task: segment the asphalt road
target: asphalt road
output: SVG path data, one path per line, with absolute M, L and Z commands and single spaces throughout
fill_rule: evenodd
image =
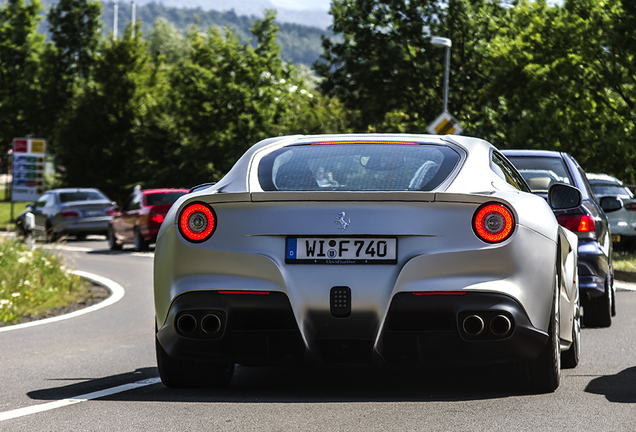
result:
M 636 292 L 622 291 L 617 294 L 618 315 L 610 329 L 582 329 L 582 362 L 576 369 L 563 371 L 561 387 L 553 394 L 529 395 L 509 390 L 499 377 L 497 368 L 440 368 L 421 370 L 379 371 L 356 368 L 319 370 L 299 368 L 238 368 L 232 386 L 222 391 L 168 389 L 158 382 L 153 343 L 154 332 L 152 294 L 152 253 L 109 252 L 103 240 L 80 242 L 68 241 L 61 251 L 74 268 L 112 279 L 126 291 L 123 298 L 110 306 L 73 318 L 46 324 L 0 332 L 0 431 L 192 431 L 196 430 L 249 431 L 561 431 L 569 430 L 636 431 Z

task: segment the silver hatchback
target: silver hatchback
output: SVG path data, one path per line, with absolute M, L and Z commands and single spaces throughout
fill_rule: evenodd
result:
M 587 176 L 591 187 L 596 198 L 606 214 L 609 222 L 613 243 L 618 246 L 633 247 L 636 243 L 636 199 L 630 189 L 623 184 L 619 179 L 605 174 L 588 173 Z

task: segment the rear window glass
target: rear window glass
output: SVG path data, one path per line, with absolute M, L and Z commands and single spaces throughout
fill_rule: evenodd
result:
M 507 156 L 508 160 L 514 165 L 526 181 L 532 192 L 539 193 L 546 193 L 551 185 L 555 183 L 562 183 L 572 185 L 573 182 L 562 158 L 546 157 L 516 156 Z
M 155 193 L 146 195 L 146 205 L 151 206 L 165 204 L 173 204 L 179 197 L 183 196 L 186 192 L 169 192 L 165 193 Z
M 98 192 L 94 191 L 77 191 L 75 192 L 65 192 L 59 193 L 59 198 L 61 203 L 80 201 L 103 200 L 108 200 L 105 196 Z
M 262 188 L 266 191 L 340 190 L 345 191 L 429 191 L 435 189 L 450 175 L 460 158 L 459 154 L 448 146 L 419 144 L 348 143 L 344 144 L 322 143 L 322 145 L 311 144 L 291 146 L 278 150 L 263 158 L 259 166 L 259 178 Z
M 629 198 L 633 198 L 633 195 L 629 189 L 623 186 L 614 185 L 606 184 L 592 184 L 591 187 L 595 196 L 615 196 Z

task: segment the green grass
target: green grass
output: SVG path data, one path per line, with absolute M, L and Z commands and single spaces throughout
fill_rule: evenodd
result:
M 13 230 L 15 225 L 15 224 L 11 222 L 11 202 L 0 201 L 0 230 Z M 29 203 L 18 202 L 14 204 L 14 209 L 13 213 L 14 219 L 24 210 Z
M 636 252 L 622 251 L 613 251 L 613 266 L 615 270 L 629 271 L 636 272 Z
M 46 250 L 35 248 L 30 248 L 24 243 L 12 240 L 0 238 L 0 325 L 19 323 L 22 317 L 44 317 L 53 309 L 65 306 L 92 297 L 88 284 L 64 267 L 62 259 L 53 255 Z

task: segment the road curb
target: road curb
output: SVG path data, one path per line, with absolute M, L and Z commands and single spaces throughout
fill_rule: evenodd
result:
M 111 280 L 98 275 L 83 271 L 75 270 L 73 273 L 88 281 L 104 287 L 110 291 L 111 295 L 103 301 L 94 305 L 67 314 L 21 324 L 12 325 L 0 328 L 0 333 L 40 325 L 51 323 L 68 319 L 96 311 L 103 308 L 111 305 L 117 302 L 123 298 L 125 291 L 122 286 Z

